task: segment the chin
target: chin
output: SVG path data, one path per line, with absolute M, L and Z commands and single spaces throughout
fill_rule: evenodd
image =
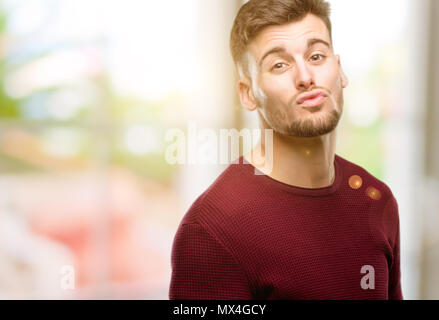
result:
M 290 124 L 282 128 L 281 132 L 289 136 L 308 138 L 321 136 L 329 133 L 335 130 L 338 124 L 341 114 L 334 110 L 330 111 L 332 112 L 327 112 L 325 115 L 317 114 L 315 116 L 307 117 L 307 119 L 301 120 L 295 120 Z

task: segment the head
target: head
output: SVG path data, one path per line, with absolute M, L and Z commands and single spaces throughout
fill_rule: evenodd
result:
M 242 105 L 250 111 L 257 110 L 263 126 L 283 135 L 299 137 L 314 137 L 326 134 L 334 130 L 342 114 L 343 102 L 343 90 L 347 85 L 347 79 L 343 72 L 340 62 L 340 57 L 333 52 L 331 29 L 331 23 L 329 17 L 329 4 L 323 0 L 251 0 L 242 6 L 236 18 L 232 29 L 230 45 L 233 58 L 239 72 L 238 91 Z M 310 92 L 323 95 L 313 100 L 309 99 L 302 103 L 304 95 Z

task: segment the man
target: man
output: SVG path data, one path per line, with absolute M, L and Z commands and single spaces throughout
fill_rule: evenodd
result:
M 268 159 L 265 139 L 261 139 L 257 146 L 237 164 L 231 164 L 193 204 L 181 222 L 174 241 L 172 257 L 172 275 L 169 297 L 173 299 L 402 299 L 400 280 L 400 242 L 398 208 L 397 203 L 389 187 L 362 168 L 335 154 L 336 127 L 342 113 L 343 103 L 343 90 L 348 84 L 342 69 L 339 56 L 333 54 L 329 4 L 323 0 L 250 0 L 240 10 L 235 20 L 231 35 L 231 51 L 240 74 L 238 89 L 242 105 L 249 110 L 257 110 L 261 129 L 273 129 L 273 157 L 272 170 L 267 171 L 259 165 Z

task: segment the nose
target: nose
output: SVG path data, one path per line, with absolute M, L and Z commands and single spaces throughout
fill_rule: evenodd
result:
M 313 76 L 308 67 L 305 63 L 297 63 L 296 66 L 296 72 L 294 76 L 295 78 L 295 85 L 297 90 L 304 91 L 308 90 L 309 88 L 315 84 L 314 81 Z

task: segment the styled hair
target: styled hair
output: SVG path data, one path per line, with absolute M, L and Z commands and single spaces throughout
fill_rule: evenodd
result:
M 248 71 L 248 60 L 245 55 L 248 45 L 264 28 L 274 25 L 283 25 L 302 20 L 308 14 L 312 14 L 320 18 L 325 24 L 328 30 L 331 41 L 332 43 L 332 29 L 330 19 L 330 4 L 324 0 L 250 0 L 241 7 L 236 17 L 231 31 L 230 42 L 230 48 L 233 59 L 241 76 L 245 75 L 249 76 Z

